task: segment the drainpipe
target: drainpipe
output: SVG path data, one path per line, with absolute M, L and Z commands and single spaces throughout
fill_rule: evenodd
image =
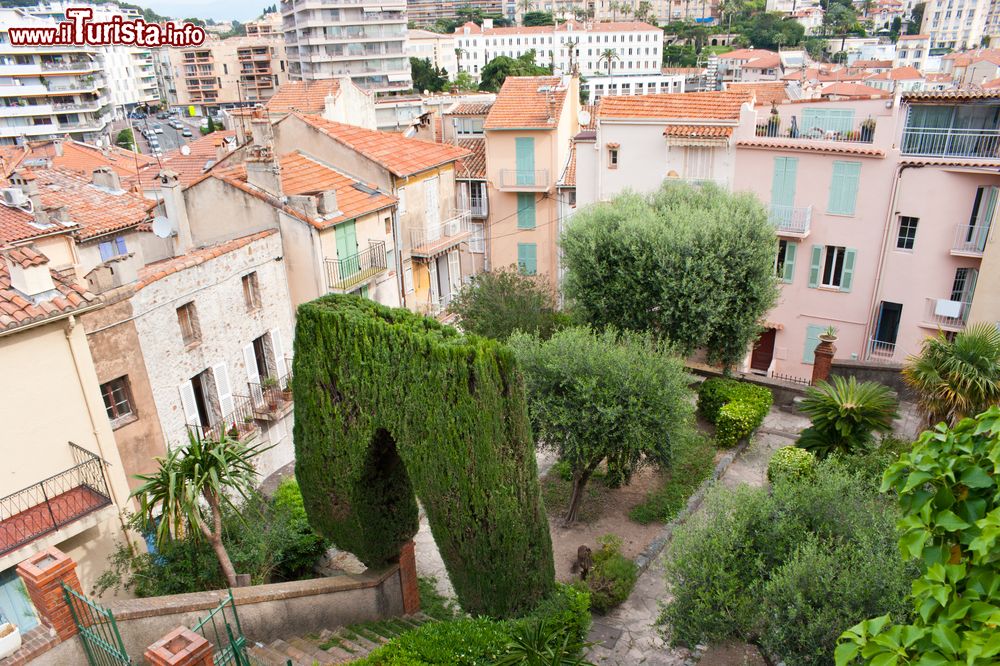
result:
M 407 307 L 406 300 L 405 283 L 403 277 L 403 250 L 402 245 L 399 240 L 400 236 L 400 224 L 398 204 L 393 208 L 392 217 L 392 231 L 394 250 L 396 257 L 396 279 L 400 301 L 400 307 Z M 398 198 L 398 193 L 399 185 L 393 182 L 393 194 Z M 408 184 L 409 178 L 406 178 L 405 184 Z

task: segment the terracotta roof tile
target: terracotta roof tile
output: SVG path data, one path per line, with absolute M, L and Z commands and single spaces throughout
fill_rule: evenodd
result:
M 570 153 L 568 158 L 567 163 L 559 182 L 559 185 L 569 187 L 576 187 L 576 181 L 577 172 L 576 165 L 576 150 L 577 152 L 576 142 L 574 141 L 571 145 Z
M 69 232 L 71 228 L 43 228 L 33 224 L 34 219 L 32 215 L 21 209 L 0 205 L 0 245 L 21 241 L 53 233 L 58 231 Z
M 456 105 L 447 115 L 452 116 L 484 116 L 488 114 L 492 106 L 492 102 L 484 103 L 461 103 Z
M 729 126 L 687 125 L 669 125 L 663 132 L 664 136 L 676 138 L 726 138 L 732 135 L 733 127 Z
M 272 229 L 224 242 L 194 250 L 185 254 L 149 264 L 139 270 L 136 291 L 168 276 L 199 265 L 218 257 L 246 246 L 258 240 L 278 232 Z
M 49 260 L 45 255 L 38 252 L 31 246 L 12 247 L 7 253 L 7 256 L 14 262 L 25 268 L 32 266 L 47 264 Z
M 235 140 L 236 134 L 235 130 L 221 130 L 201 137 L 187 144 L 188 154 L 184 154 L 179 148 L 167 152 L 159 163 L 154 162 L 146 166 L 139 174 L 138 179 L 143 189 L 157 190 L 160 186 L 157 177 L 161 170 L 169 169 L 177 173 L 179 181 L 185 187 L 198 179 L 209 169 L 215 166 L 219 159 L 219 148 L 222 142 Z M 136 182 L 135 178 L 127 180 L 130 184 Z
M 4 332 L 53 317 L 68 314 L 100 302 L 99 297 L 90 292 L 83 286 L 72 281 L 55 271 L 50 271 L 56 293 L 46 300 L 30 299 L 11 287 L 10 275 L 5 261 L 0 260 L 0 332 Z
M 409 176 L 462 159 L 468 155 L 467 151 L 457 146 L 426 141 L 326 120 L 319 116 L 294 113 L 293 115 L 321 132 L 382 166 L 398 177 Z M 287 117 L 280 122 L 287 122 Z
M 764 149 L 776 149 L 784 151 L 795 151 L 818 152 L 833 154 L 846 154 L 876 157 L 885 157 L 885 152 L 881 149 L 866 147 L 844 143 L 816 141 L 812 142 L 797 140 L 767 139 L 749 139 L 737 141 L 737 148 Z
M 486 179 L 486 141 L 483 137 L 478 139 L 467 139 L 459 140 L 456 144 L 472 153 L 469 157 L 463 158 L 459 164 L 457 177 L 471 179 Z
M 965 100 L 988 99 L 1000 99 L 1000 90 L 994 89 L 984 90 L 964 89 L 962 90 L 932 91 L 921 91 L 904 93 L 902 97 L 904 101 L 911 102 L 933 101 L 940 100 Z
M 778 53 L 764 49 L 757 49 L 750 48 L 746 49 L 738 49 L 721 54 L 718 56 L 720 60 L 751 60 L 765 56 L 773 56 L 777 57 Z
M 589 122 L 580 125 L 580 131 L 596 130 L 597 118 L 597 104 L 592 105 L 583 105 L 580 110 L 584 112 L 589 116 Z
M 115 146 L 103 149 L 93 145 L 71 140 L 62 140 L 61 145 L 62 155 L 58 155 L 54 141 L 30 142 L 30 157 L 45 157 L 51 160 L 52 166 L 75 171 L 89 177 L 95 169 L 107 166 L 123 177 L 134 176 L 138 170 L 156 162 L 155 158 Z
M 606 96 L 601 99 L 598 114 L 602 120 L 609 119 L 716 120 L 735 121 L 739 119 L 741 106 L 751 100 L 751 93 L 743 91 L 722 91 L 716 92 L 671 93 L 635 96 Z
M 773 82 L 733 83 L 728 83 L 725 90 L 743 92 L 754 91 L 757 106 L 781 103 L 788 100 L 787 89 L 787 85 L 779 80 Z
M 297 112 L 306 113 L 322 113 L 325 109 L 325 100 L 328 95 L 339 96 L 340 88 L 340 81 L 336 79 L 322 79 L 307 81 L 292 81 L 282 84 L 277 91 L 265 104 L 267 111 L 272 114 Z
M 27 146 L 6 145 L 0 147 L 0 176 L 5 177 L 18 166 L 23 159 L 29 154 L 30 150 Z
M 567 88 L 561 84 L 561 77 L 545 76 L 536 77 L 507 77 L 488 116 L 484 125 L 485 129 L 508 129 L 531 128 L 547 129 L 556 127 L 567 95 Z
M 862 98 L 870 98 L 887 97 L 891 94 L 880 89 L 869 86 L 847 82 L 839 82 L 825 86 L 820 93 L 821 96 L 832 96 Z
M 140 196 L 123 190 L 113 192 L 93 185 L 90 178 L 76 172 L 55 168 L 34 169 L 40 198 L 46 207 L 66 207 L 70 220 L 78 224 L 77 233 L 80 239 L 86 239 L 138 225 L 146 219 L 148 202 Z
M 858 60 L 850 64 L 850 68 L 861 69 L 891 69 L 893 66 L 893 60 Z

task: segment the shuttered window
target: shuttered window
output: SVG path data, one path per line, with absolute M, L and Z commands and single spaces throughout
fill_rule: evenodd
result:
M 833 166 L 833 171 L 829 194 L 828 213 L 840 215 L 854 215 L 855 211 L 861 166 L 861 162 L 834 161 Z
M 522 273 L 529 275 L 533 275 L 537 273 L 537 247 L 535 243 L 518 243 L 518 265 Z

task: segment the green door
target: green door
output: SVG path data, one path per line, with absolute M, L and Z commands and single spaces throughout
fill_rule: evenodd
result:
M 515 139 L 516 157 L 517 185 L 535 185 L 535 155 L 534 138 L 530 137 L 519 137 Z
M 771 205 L 792 207 L 794 203 L 796 186 L 797 164 L 797 158 L 777 157 L 774 161 L 774 168 L 771 195 Z
M 343 280 L 357 274 L 360 270 L 357 254 L 358 248 L 356 234 L 355 223 L 353 220 L 341 224 L 335 227 L 335 237 L 340 273 L 339 278 Z

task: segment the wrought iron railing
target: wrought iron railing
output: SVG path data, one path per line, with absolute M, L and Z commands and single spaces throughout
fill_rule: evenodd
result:
M 886 363 L 894 361 L 896 350 L 896 344 L 873 338 L 869 339 L 866 351 L 866 360 L 878 363 Z
M 961 224 L 956 226 L 954 240 L 952 248 L 953 251 L 961 254 L 968 254 L 982 256 L 985 248 L 985 244 L 989 234 L 990 229 L 990 225 L 975 225 Z
M 0 499 L 0 555 L 10 552 L 39 537 L 56 530 L 112 502 L 104 475 L 102 459 L 70 442 L 71 449 L 76 463 L 73 467 Z
M 867 120 L 860 123 L 852 122 L 842 127 L 832 128 L 820 126 L 811 126 L 800 117 L 795 117 L 790 120 L 782 118 L 780 123 L 766 121 L 756 125 L 756 137 L 769 137 L 786 139 L 862 143 L 872 143 L 874 135 L 875 124 Z
M 259 382 L 248 382 L 250 396 L 258 412 L 275 412 L 292 401 L 291 386 L 291 371 L 283 376 L 276 378 L 268 377 Z
M 187 429 L 200 435 L 202 439 L 216 441 L 225 433 L 233 438 L 241 439 L 255 432 L 258 426 L 255 420 L 256 412 L 253 402 L 249 396 L 232 395 L 234 409 L 215 422 L 209 425 L 187 424 Z
M 901 151 L 903 155 L 968 157 L 981 158 L 997 158 L 1000 154 L 1000 129 L 917 128 L 908 126 L 903 133 Z
M 971 301 L 953 301 L 949 299 L 927 298 L 924 322 L 937 326 L 961 329 L 965 327 L 971 308 Z
M 783 374 L 778 372 L 773 371 L 769 374 L 772 378 L 805 386 L 812 386 L 812 380 L 795 376 Z
M 500 169 L 500 187 L 510 189 L 546 189 L 549 185 L 549 170 Z
M 387 270 L 387 261 L 384 241 L 374 241 L 369 241 L 369 248 L 348 257 L 339 259 L 324 259 L 327 288 L 334 291 L 349 291 L 364 282 Z
M 771 204 L 769 212 L 769 219 L 776 228 L 778 234 L 786 234 L 806 236 L 810 230 L 812 206 L 800 207 L 775 204 Z

